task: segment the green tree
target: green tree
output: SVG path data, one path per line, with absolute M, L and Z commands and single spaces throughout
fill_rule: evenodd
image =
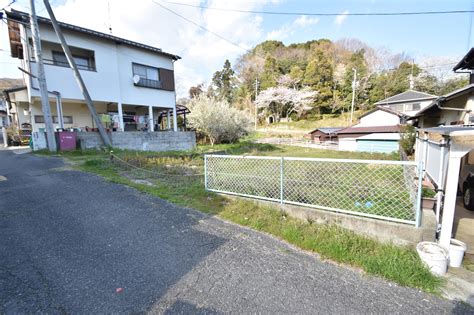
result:
M 289 74 L 290 78 L 296 82 L 296 87 L 299 88 L 300 88 L 304 77 L 304 72 L 299 66 L 295 65 L 293 66 L 292 66 Z
M 270 55 L 267 55 L 264 65 L 263 70 L 260 81 L 260 86 L 262 90 L 266 89 L 270 87 L 275 87 L 277 84 L 277 80 L 281 74 L 281 73 L 278 67 L 276 59 Z
M 436 94 L 437 85 L 438 85 L 437 78 L 431 75 L 422 72 L 418 65 L 407 62 L 402 62 L 396 69 L 384 71 L 378 74 L 372 74 L 370 78 L 371 86 L 368 98 L 371 104 L 391 96 L 404 92 L 410 88 L 410 79 L 412 75 L 415 83 L 414 89 L 424 92 Z
M 234 78 L 235 73 L 232 68 L 229 60 L 226 60 L 223 67 L 222 71 L 216 71 L 213 76 L 212 83 L 215 88 L 215 92 L 219 99 L 224 99 L 230 104 L 232 103 L 235 86 L 235 76 Z
M 344 97 L 343 106 L 344 108 L 349 109 L 352 101 L 354 70 L 355 69 L 357 73 L 355 91 L 355 109 L 366 107 L 369 95 L 370 85 L 367 62 L 365 58 L 365 52 L 364 48 L 352 53 L 347 64 L 342 84 L 340 88 L 342 96 Z
M 318 113 L 322 110 L 330 109 L 333 96 L 333 64 L 329 57 L 320 49 L 316 49 L 311 60 L 307 66 L 304 75 L 303 84 L 318 92 L 318 94 L 314 104 L 315 109 Z

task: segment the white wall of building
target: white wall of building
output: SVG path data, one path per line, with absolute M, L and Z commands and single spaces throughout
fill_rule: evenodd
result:
M 425 108 L 430 105 L 433 101 L 434 100 L 426 100 L 424 101 L 417 101 L 401 103 L 386 105 L 382 105 L 380 106 L 385 107 L 395 111 L 400 112 L 406 115 L 410 116 L 414 116 L 419 111 Z M 419 104 L 420 108 L 417 110 L 410 110 L 413 108 L 413 104 Z
M 357 143 L 356 138 L 340 138 L 338 142 L 338 146 L 339 150 L 344 151 L 357 151 Z
M 373 112 L 364 117 L 360 118 L 360 122 L 353 127 L 360 127 L 381 126 L 389 126 L 396 125 L 400 123 L 400 119 L 397 115 L 381 110 L 377 110 Z
M 173 63 L 170 58 L 153 52 L 125 45 L 118 45 L 112 41 L 81 33 L 65 30 L 64 33 L 69 46 L 95 51 L 94 55 L 96 71 L 80 70 L 82 76 L 91 96 L 94 101 L 109 102 L 146 106 L 157 106 L 171 108 L 175 107 L 175 95 L 173 91 L 169 91 L 133 86 L 132 62 L 173 70 Z M 83 96 L 78 87 L 71 70 L 66 67 L 45 64 L 45 69 L 48 87 L 49 91 L 59 91 L 64 99 L 73 100 L 83 100 Z M 40 23 L 40 35 L 43 42 L 43 58 L 52 59 L 52 47 L 48 42 L 60 44 L 52 26 Z M 34 97 L 40 97 L 39 90 L 32 89 L 30 94 Z M 31 62 L 31 72 L 36 74 L 36 63 Z M 38 83 L 34 80 L 33 87 L 38 87 Z

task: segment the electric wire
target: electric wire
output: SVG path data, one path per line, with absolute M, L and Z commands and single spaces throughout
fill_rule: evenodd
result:
M 168 4 L 184 6 L 202 9 L 221 11 L 229 12 L 246 13 L 256 14 L 275 15 L 305 16 L 338 16 L 342 15 L 349 16 L 389 16 L 424 15 L 430 15 L 453 14 L 459 14 L 474 13 L 474 10 L 454 10 L 432 11 L 399 12 L 372 12 L 338 13 L 307 12 L 293 12 L 271 11 L 246 10 L 238 9 L 232 9 L 224 8 L 212 7 L 201 5 L 197 5 L 179 2 L 160 0 L 160 1 Z

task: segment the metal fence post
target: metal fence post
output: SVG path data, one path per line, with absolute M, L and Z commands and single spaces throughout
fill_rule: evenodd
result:
M 415 222 L 416 228 L 422 227 L 421 226 L 421 222 L 422 206 L 421 202 L 422 192 L 423 170 L 423 161 L 420 161 L 418 165 L 418 180 L 417 199 L 416 211 Z
M 284 159 L 285 158 L 281 157 L 280 164 L 280 202 L 281 206 L 283 204 L 284 196 Z
M 207 170 L 208 172 L 207 167 L 207 155 L 204 155 L 204 178 L 205 190 L 207 191 L 208 189 Z

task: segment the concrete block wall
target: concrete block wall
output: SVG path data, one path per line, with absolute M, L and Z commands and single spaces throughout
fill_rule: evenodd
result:
M 384 243 L 392 243 L 404 246 L 415 247 L 420 241 L 434 241 L 436 226 L 436 222 L 433 210 L 423 209 L 422 227 L 417 228 L 413 225 L 404 224 L 369 218 L 347 214 L 294 205 L 285 204 L 281 205 L 274 202 L 222 194 L 224 197 L 235 199 L 245 199 L 253 202 L 257 204 L 273 207 L 278 207 L 290 216 L 304 221 L 311 220 L 318 224 L 333 224 L 337 225 L 361 235 L 371 238 Z
M 155 132 L 151 133 L 145 132 L 115 132 L 111 133 L 112 146 L 115 148 L 142 151 L 165 151 L 192 150 L 196 145 L 196 138 L 194 132 L 178 132 L 168 131 L 166 132 Z M 102 147 L 103 145 L 100 135 L 96 132 L 78 132 L 77 136 L 81 149 L 93 149 Z

